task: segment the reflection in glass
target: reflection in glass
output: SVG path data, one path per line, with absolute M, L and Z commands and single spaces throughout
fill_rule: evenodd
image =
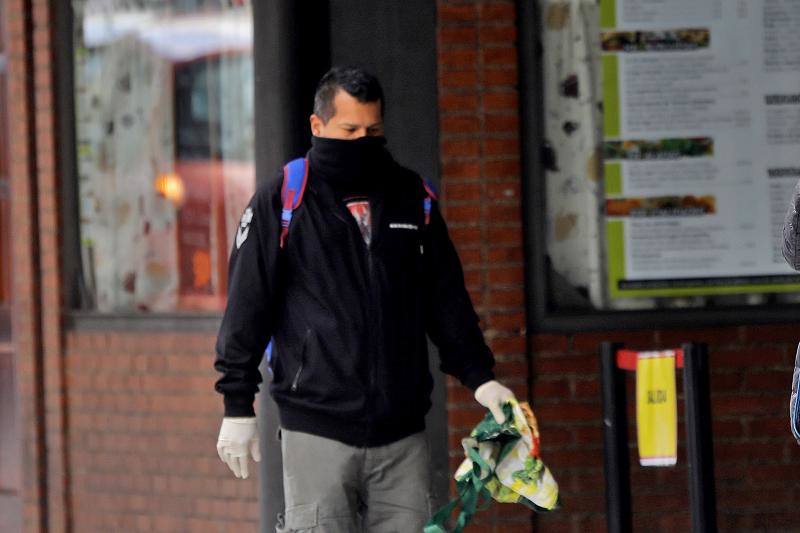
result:
M 227 259 L 239 217 L 254 188 L 253 120 L 252 14 L 249 3 L 242 0 L 191 1 L 125 0 L 74 0 L 75 27 L 75 91 L 81 244 L 86 306 L 102 311 L 217 310 L 224 306 Z

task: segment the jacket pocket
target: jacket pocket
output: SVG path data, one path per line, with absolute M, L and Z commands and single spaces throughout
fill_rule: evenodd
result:
M 304 338 L 299 360 L 299 364 L 292 380 L 290 388 L 291 392 L 297 392 L 299 389 L 300 382 L 305 365 L 306 353 L 311 332 L 311 328 L 307 328 Z

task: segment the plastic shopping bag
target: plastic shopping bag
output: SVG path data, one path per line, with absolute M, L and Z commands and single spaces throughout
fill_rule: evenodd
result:
M 424 533 L 448 533 L 446 522 L 454 510 L 461 508 L 452 533 L 460 533 L 469 522 L 476 511 L 484 509 L 494 500 L 503 503 L 519 503 L 539 512 L 555 510 L 559 503 L 558 485 L 539 455 L 539 435 L 536 420 L 528 404 L 524 402 L 511 401 L 504 406 L 506 421 L 500 426 L 490 412 L 472 431 L 469 437 L 461 440 L 466 457 L 455 474 L 458 496 L 438 511 L 425 526 Z
M 800 445 L 800 395 L 798 390 L 800 379 L 800 345 L 798 345 L 795 362 L 793 376 L 789 410 L 790 420 L 790 427 L 793 435 Z

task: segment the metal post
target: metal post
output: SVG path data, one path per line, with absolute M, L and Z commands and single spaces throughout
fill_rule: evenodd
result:
M 617 351 L 622 348 L 621 344 L 604 342 L 600 347 L 603 408 L 604 454 L 604 464 L 606 487 L 606 499 L 607 529 L 609 533 L 628 533 L 632 532 L 630 474 L 625 379 L 624 372 L 617 367 L 616 360 Z
M 298 2 L 294 0 L 259 0 L 252 2 L 253 20 L 253 52 L 255 108 L 255 161 L 257 185 L 273 180 L 286 161 L 303 154 L 309 147 L 308 117 L 311 111 L 316 82 L 329 67 L 328 2 L 315 2 L 314 9 L 308 9 L 308 2 Z M 281 447 L 276 435 L 279 424 L 277 406 L 268 391 L 268 372 L 262 364 L 262 375 L 265 379 L 259 396 L 262 460 L 259 469 L 261 520 L 260 532 L 275 532 L 277 514 L 283 511 L 284 503 Z
M 716 515 L 716 506 L 710 400 L 708 353 L 707 345 L 688 343 L 683 345 L 684 355 L 684 394 L 685 398 L 687 453 L 691 517 L 693 533 L 717 532 Z

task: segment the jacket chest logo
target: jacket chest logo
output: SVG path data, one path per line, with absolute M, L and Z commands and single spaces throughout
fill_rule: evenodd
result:
M 367 246 L 370 245 L 372 238 L 372 227 L 370 203 L 367 199 L 361 198 L 346 199 L 346 205 L 354 218 L 360 230 L 362 236 Z

